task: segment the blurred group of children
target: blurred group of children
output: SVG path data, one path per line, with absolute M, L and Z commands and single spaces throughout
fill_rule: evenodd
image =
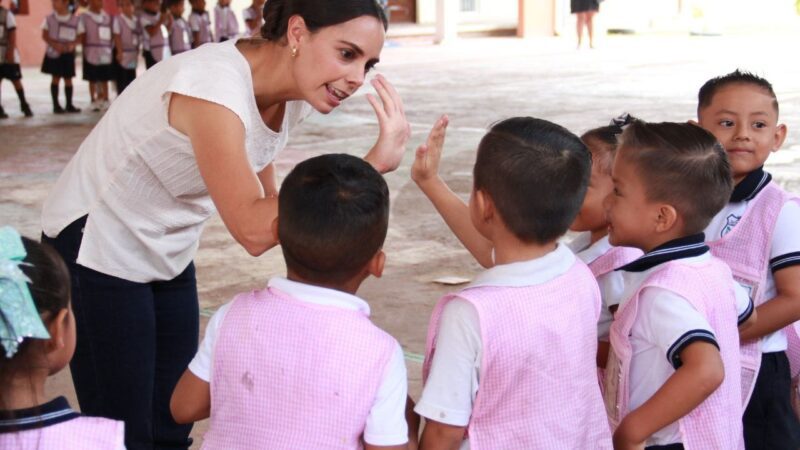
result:
M 51 92 L 54 114 L 81 112 L 73 103 L 73 79 L 76 73 L 75 64 L 76 49 L 80 46 L 83 54 L 82 69 L 83 77 L 89 84 L 91 111 L 105 111 L 110 105 L 109 82 L 113 81 L 118 95 L 135 79 L 141 52 L 146 69 L 166 58 L 210 42 L 220 42 L 240 36 L 238 17 L 230 8 L 230 0 L 219 0 L 214 9 L 213 25 L 204 0 L 189 0 L 191 11 L 187 19 L 185 15 L 185 0 L 141 0 L 141 10 L 137 13 L 133 0 L 117 0 L 119 14 L 112 17 L 103 8 L 103 0 L 84 0 L 80 5 L 73 0 L 52 0 L 53 11 L 42 23 L 42 38 L 47 46 L 41 72 L 52 75 Z M 0 81 L 5 78 L 12 81 L 20 100 L 20 109 L 26 117 L 33 116 L 32 110 L 25 99 L 16 43 L 16 23 L 12 11 L 3 8 L 0 0 Z M 242 12 L 246 28 L 245 37 L 257 36 L 263 21 L 261 13 L 265 0 L 254 0 L 252 4 Z M 63 79 L 65 102 L 63 107 L 59 100 L 59 85 Z M 0 118 L 8 117 L 0 105 Z
M 416 404 L 408 397 L 403 351 L 395 339 L 369 322 L 370 305 L 355 294 L 367 276 L 381 277 L 386 257 L 382 250 L 389 222 L 389 190 L 383 178 L 363 160 L 347 155 L 328 154 L 299 163 L 285 179 L 279 195 L 279 219 L 271 225 L 282 247 L 288 275 L 271 279 L 266 288 L 240 294 L 212 316 L 199 351 L 174 390 L 170 409 L 178 424 L 211 417 L 203 448 L 240 448 L 607 449 L 797 449 L 800 445 L 800 425 L 791 405 L 791 384 L 800 367 L 790 356 L 798 349 L 794 322 L 800 319 L 800 199 L 780 188 L 762 168 L 770 153 L 780 148 L 786 136 L 773 87 L 761 77 L 738 71 L 710 80 L 700 89 L 696 122 L 651 124 L 626 115 L 579 138 L 556 123 L 518 116 L 494 124 L 478 145 L 471 198 L 465 204 L 444 182 L 439 171 L 448 119 L 440 117 L 416 155 L 410 175 L 466 248 L 486 270 L 463 289 L 439 299 L 430 319 L 423 370 L 424 391 Z M 74 334 L 64 280 L 37 281 L 45 267 L 28 258 L 18 267 L 29 277 L 32 296 L 49 336 L 35 342 L 49 363 L 34 379 L 37 394 L 47 376 L 64 366 Z M 23 408 L 45 403 L 41 396 L 10 405 L 5 399 L 24 399 L 23 383 L 3 383 L 4 409 L 23 410 L 28 424 L 35 413 Z M 18 359 L 32 360 L 34 344 L 27 340 L 3 362 L 3 376 L 28 376 Z M 0 427 L 18 426 L 16 434 L 0 434 L 0 443 L 33 441 L 35 435 L 6 410 Z M 119 443 L 119 429 L 104 421 L 92 433 Z M 40 299 L 50 290 L 61 293 L 57 305 Z M 569 245 L 561 242 L 569 229 L 580 234 Z M 47 403 L 39 411 L 69 407 Z M 90 430 L 85 422 L 74 422 L 75 429 Z M 49 439 L 48 427 L 34 431 Z

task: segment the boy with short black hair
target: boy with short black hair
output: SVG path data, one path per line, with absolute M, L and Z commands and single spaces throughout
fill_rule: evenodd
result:
M 787 127 L 779 122 L 779 105 L 771 84 L 765 79 L 750 73 L 737 70 L 731 73 L 711 79 L 700 89 L 698 97 L 698 124 L 710 132 L 725 146 L 736 186 L 727 203 L 706 228 L 706 235 L 712 252 L 730 265 L 736 279 L 749 290 L 755 303 L 759 319 L 755 326 L 741 333 L 742 346 L 743 386 L 747 404 L 744 415 L 744 432 L 747 449 L 795 449 L 800 447 L 800 424 L 790 405 L 790 380 L 800 372 L 800 361 L 787 361 L 787 349 L 800 350 L 800 344 L 794 324 L 800 319 L 800 235 L 796 232 L 800 219 L 800 198 L 781 189 L 763 168 L 768 156 L 782 146 L 787 134 Z
M 287 268 L 287 278 L 271 278 L 266 289 L 239 294 L 212 317 L 199 352 L 179 382 L 172 397 L 171 410 L 176 422 L 186 423 L 211 416 L 204 444 L 208 448 L 245 448 L 262 445 L 278 448 L 368 448 L 405 449 L 408 438 L 405 416 L 407 382 L 402 350 L 396 340 L 369 321 L 370 306 L 354 294 L 367 276 L 382 276 L 385 258 L 382 248 L 388 227 L 389 193 L 384 179 L 367 162 L 353 156 L 329 154 L 309 159 L 297 165 L 282 183 L 278 203 L 279 218 L 272 225 L 281 244 Z
M 619 269 L 624 271 L 625 292 L 610 331 L 612 355 L 606 368 L 606 406 L 614 432 L 615 449 L 665 448 L 672 449 L 742 449 L 739 344 L 737 324 L 752 320 L 752 305 L 747 295 L 734 281 L 729 268 L 721 261 L 711 256 L 702 231 L 725 203 L 732 189 L 729 165 L 724 151 L 711 134 L 694 125 L 671 123 L 651 124 L 635 121 L 623 131 L 612 171 L 614 189 L 606 201 L 611 244 L 640 248 L 645 255 Z
M 22 76 L 19 61 L 19 53 L 16 47 L 16 23 L 14 15 L 10 10 L 4 8 L 0 0 L 0 85 L 3 79 L 7 79 L 12 82 L 20 102 L 20 108 L 25 117 L 32 117 L 33 114 L 29 105 L 26 100 L 24 90 L 21 81 Z M 0 120 L 8 117 L 0 103 Z
M 583 202 L 590 173 L 590 155 L 579 138 L 562 127 L 547 121 L 528 117 L 516 117 L 496 123 L 479 144 L 475 165 L 473 191 L 467 206 L 454 194 L 437 174 L 447 117 L 440 118 L 425 144 L 418 150 L 411 176 L 464 244 L 487 269 L 467 288 L 440 299 L 430 320 L 423 374 L 426 386 L 414 411 L 427 419 L 419 448 L 487 448 L 520 449 L 542 448 L 611 449 L 610 435 L 596 375 L 597 328 L 601 299 L 592 272 L 565 246 L 556 242 L 569 228 Z

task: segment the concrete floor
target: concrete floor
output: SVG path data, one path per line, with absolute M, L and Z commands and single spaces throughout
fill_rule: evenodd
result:
M 408 177 L 414 149 L 423 141 L 430 126 L 441 113 L 449 113 L 451 121 L 442 170 L 453 189 L 467 197 L 471 184 L 470 174 L 476 144 L 490 123 L 509 116 L 530 115 L 555 121 L 578 133 L 607 123 L 612 117 L 626 111 L 649 121 L 683 121 L 694 118 L 697 88 L 707 79 L 740 67 L 766 76 L 775 86 L 781 105 L 781 120 L 790 126 L 785 148 L 771 156 L 768 167 L 779 182 L 794 192 L 800 192 L 800 112 L 800 65 L 787 49 L 787 42 L 797 42 L 798 34 L 784 32 L 711 37 L 657 35 L 604 38 L 597 50 L 576 51 L 570 39 L 475 38 L 440 47 L 421 39 L 395 41 L 385 49 L 378 71 L 386 75 L 402 94 L 414 133 L 402 166 L 386 177 L 393 195 L 391 226 L 385 249 L 389 259 L 383 279 L 369 279 L 358 293 L 372 305 L 374 321 L 397 338 L 406 350 L 411 396 L 418 397 L 420 390 L 420 364 L 429 313 L 437 298 L 453 288 L 433 283 L 440 276 L 473 277 L 479 270 Z M 36 118 L 21 119 L 10 83 L 3 83 L 3 105 L 12 118 L 0 122 L 0 224 L 12 224 L 30 237 L 40 234 L 40 206 L 59 173 L 101 115 L 93 112 L 61 117 L 50 114 L 49 80 L 33 69 L 24 71 L 24 81 Z M 196 259 L 203 326 L 211 314 L 237 292 L 262 287 L 269 277 L 285 273 L 278 248 L 258 258 L 251 257 L 231 239 L 218 217 L 208 221 Z M 377 123 L 364 95 L 372 89 L 365 88 L 330 116 L 315 115 L 302 125 L 276 162 L 282 175 L 297 161 L 326 152 L 365 153 L 377 136 Z M 77 406 L 67 370 L 51 378 L 49 392 L 69 396 Z M 77 106 L 86 108 L 88 93 L 85 82 L 76 82 Z M 206 424 L 199 423 L 192 435 L 201 437 Z

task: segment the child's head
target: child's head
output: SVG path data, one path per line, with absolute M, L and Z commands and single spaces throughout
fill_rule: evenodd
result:
M 93 12 L 98 13 L 102 11 L 103 5 L 103 0 L 88 0 L 88 9 Z
M 120 11 L 127 16 L 131 16 L 134 14 L 135 10 L 132 0 L 117 0 L 117 4 Z
M 476 205 L 480 210 L 480 203 L 490 202 L 494 211 L 498 213 L 505 227 L 519 240 L 527 243 L 544 245 L 552 242 L 565 233 L 577 214 L 585 195 L 591 169 L 591 157 L 585 145 L 578 137 L 559 125 L 540 119 L 528 117 L 515 117 L 496 123 L 482 139 L 479 145 L 474 170 L 474 190 L 471 200 L 472 220 L 478 231 L 485 235 L 481 218 L 476 217 Z
M 159 0 L 143 0 L 142 3 L 142 8 L 145 10 L 149 12 L 154 13 L 158 12 L 161 6 L 161 1 Z
M 182 16 L 185 10 L 185 0 L 167 0 L 166 5 L 168 9 L 173 16 L 178 17 Z
M 217 4 L 222 7 L 228 7 L 230 4 L 231 0 L 218 0 Z
M 206 7 L 206 1 L 204 0 L 190 0 L 190 4 L 193 9 L 199 11 L 204 11 Z
M 54 374 L 66 366 L 74 353 L 75 343 L 75 325 L 70 306 L 70 282 L 69 273 L 62 259 L 51 247 L 20 236 L 10 227 L 2 227 L 0 233 L 0 331 L 3 346 L 0 350 L 0 384 L 7 385 L 11 378 L 19 376 L 27 377 L 36 370 L 48 375 Z
M 52 7 L 55 12 L 59 14 L 64 15 L 68 13 L 69 12 L 68 7 L 68 1 L 66 0 L 52 0 Z
M 619 136 L 623 130 L 621 125 L 614 124 L 587 131 L 581 138 L 587 147 L 591 155 L 592 163 L 590 179 L 582 205 L 570 229 L 577 232 L 591 232 L 602 236 L 606 234 L 608 222 L 605 213 L 604 200 L 613 191 L 613 182 L 611 176 L 613 162 Z
M 614 190 L 606 202 L 609 224 L 609 236 L 612 244 L 635 247 L 648 251 L 669 240 L 702 232 L 716 213 L 727 203 L 733 188 L 729 164 L 723 148 L 710 133 L 695 125 L 687 123 L 649 123 L 634 121 L 622 133 L 612 171 Z
M 753 74 L 737 70 L 726 75 L 709 80 L 701 87 L 698 97 L 698 121 L 701 126 L 712 133 L 723 146 L 728 154 L 734 179 L 737 183 L 749 173 L 763 165 L 771 152 L 779 150 L 787 134 L 786 125 L 778 124 L 779 110 L 777 98 L 771 84 L 766 80 Z
M 332 287 L 357 286 L 369 275 L 381 276 L 384 257 L 381 250 L 387 233 L 389 213 L 389 194 L 388 187 L 382 176 L 369 164 L 360 158 L 343 154 L 328 154 L 306 160 L 295 167 L 280 186 L 277 232 L 289 274 L 307 283 Z

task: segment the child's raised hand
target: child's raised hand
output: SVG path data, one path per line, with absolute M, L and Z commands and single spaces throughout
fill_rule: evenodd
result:
M 442 115 L 434 124 L 427 138 L 426 142 L 418 147 L 415 156 L 415 160 L 412 166 L 411 173 L 411 178 L 418 184 L 423 183 L 437 176 L 446 133 L 446 129 L 449 123 L 449 119 L 447 115 Z

